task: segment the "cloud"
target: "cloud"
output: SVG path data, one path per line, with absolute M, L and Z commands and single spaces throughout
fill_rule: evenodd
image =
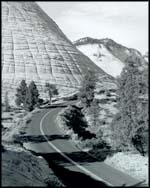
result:
M 82 37 L 89 36 L 97 38 L 104 38 L 106 37 L 111 38 L 119 42 L 128 47 L 135 48 L 143 52 L 147 51 L 148 47 L 148 2 L 79 2 L 69 9 L 65 9 L 56 17 L 55 21 L 69 38 L 73 41 Z

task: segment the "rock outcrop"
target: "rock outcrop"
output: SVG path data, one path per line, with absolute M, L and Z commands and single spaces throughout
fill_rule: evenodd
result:
M 125 65 L 125 62 L 128 57 L 131 56 L 137 57 L 140 61 L 141 64 L 138 66 L 145 66 L 146 64 L 146 62 L 144 58 L 141 53 L 137 50 L 136 49 L 128 48 L 122 45 L 117 43 L 111 39 L 107 38 L 103 39 L 95 39 L 88 37 L 84 37 L 86 38 L 82 38 L 74 42 L 74 43 L 78 49 L 90 58 L 93 62 L 107 73 L 114 77 L 119 76 L 122 70 Z
M 23 2 L 25 1 L 17 2 L 10 2 L 12 1 L 4 2 L 3 0 L 2 5 L 2 80 L 3 92 L 7 90 L 13 92 L 23 78 L 28 83 L 33 80 L 34 80 L 37 85 L 39 90 L 42 92 L 46 81 L 57 85 L 58 89 L 62 92 L 63 91 L 62 87 L 67 88 L 67 92 L 69 92 L 69 89 L 79 87 L 81 81 L 84 74 L 88 69 L 92 69 L 98 71 L 102 75 L 108 77 L 108 76 L 104 71 L 99 69 L 90 59 L 77 50 L 75 46 L 71 42 L 63 33 L 52 19 L 46 15 L 42 9 L 34 2 Z

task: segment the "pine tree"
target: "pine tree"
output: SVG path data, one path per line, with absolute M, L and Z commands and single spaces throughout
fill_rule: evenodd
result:
M 25 100 L 24 107 L 25 110 L 30 112 L 31 111 L 34 109 L 34 103 L 35 105 L 34 101 L 33 96 L 30 90 L 29 89 L 28 87 L 27 89 L 26 96 Z
M 24 105 L 22 106 L 24 106 L 26 95 L 27 89 L 27 85 L 25 81 L 26 80 L 22 80 L 19 87 L 17 88 L 16 99 L 15 101 L 18 106 Z
M 85 75 L 83 80 L 82 83 L 79 93 L 79 98 L 84 106 L 86 107 L 90 107 L 90 106 L 94 99 L 94 97 L 96 86 L 97 77 L 95 73 L 96 72 L 94 72 L 90 70 L 89 70 L 86 75 Z
M 69 128 L 73 129 L 74 132 L 78 134 L 79 137 L 84 137 L 85 129 L 88 126 L 86 120 L 85 121 L 84 116 L 81 110 L 81 109 L 74 105 L 72 106 L 70 106 L 64 113 L 63 118 L 66 123 L 66 124 Z
M 8 97 L 8 92 L 5 93 L 4 101 L 5 111 L 8 112 L 10 111 L 10 107 Z
M 31 111 L 37 106 L 38 106 L 39 100 L 39 93 L 36 85 L 33 80 L 29 85 L 29 86 L 26 93 L 25 104 L 24 106 L 26 110 Z
M 141 121 L 144 117 L 145 116 L 141 117 L 140 115 L 142 110 L 143 110 L 142 106 L 143 106 L 139 98 L 141 91 L 141 73 L 138 66 L 140 60 L 133 57 L 129 57 L 126 62 L 127 64 L 125 68 L 123 70 L 119 79 L 118 80 L 118 93 L 117 91 L 118 96 L 118 100 L 119 114 L 117 114 L 112 122 L 112 126 L 113 136 L 115 143 L 117 147 L 122 149 L 125 148 L 129 149 L 133 144 L 132 142 L 134 137 L 136 136 L 139 129 L 143 126 L 141 122 L 143 121 Z
M 100 109 L 101 109 L 99 105 L 99 101 L 96 99 L 95 98 L 91 104 L 90 108 L 89 108 L 92 124 L 92 126 L 96 127 L 99 126 L 99 121 L 100 123 L 99 119 Z
M 54 95 L 58 95 L 58 91 L 55 85 L 54 84 L 46 83 L 45 85 L 45 89 L 48 93 L 50 101 L 49 99 L 49 103 L 51 104 L 52 102 L 52 98 Z
M 29 90 L 30 94 L 31 93 L 32 98 L 32 102 L 34 107 L 38 105 L 39 99 L 39 92 L 36 85 L 34 81 L 33 81 L 29 84 L 29 88 L 28 86 Z

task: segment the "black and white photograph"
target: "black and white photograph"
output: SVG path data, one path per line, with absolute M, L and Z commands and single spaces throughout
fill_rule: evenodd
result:
M 149 45 L 148 41 L 149 1 L 1 1 L 1 128 L 1 187 L 39 187 L 62 188 L 90 188 L 113 187 L 149 187 L 149 116 L 148 112 L 149 102 Z

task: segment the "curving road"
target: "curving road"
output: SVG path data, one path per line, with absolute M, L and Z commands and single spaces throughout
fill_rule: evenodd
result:
M 121 185 L 127 186 L 138 185 L 139 181 L 124 173 L 109 166 L 103 162 L 98 161 L 94 159 L 89 156 L 84 152 L 77 148 L 73 142 L 69 140 L 67 136 L 63 136 L 56 122 L 56 118 L 58 114 L 64 107 L 58 106 L 58 107 L 46 109 L 41 110 L 40 112 L 35 114 L 32 120 L 29 125 L 27 132 L 27 135 L 38 139 L 38 142 L 32 142 L 26 143 L 26 147 L 35 152 L 49 157 L 49 160 L 53 160 L 58 164 L 71 172 L 78 172 L 86 175 L 96 180 L 104 182 L 107 186 L 123 186 Z M 66 105 L 73 103 L 71 102 L 67 102 Z

